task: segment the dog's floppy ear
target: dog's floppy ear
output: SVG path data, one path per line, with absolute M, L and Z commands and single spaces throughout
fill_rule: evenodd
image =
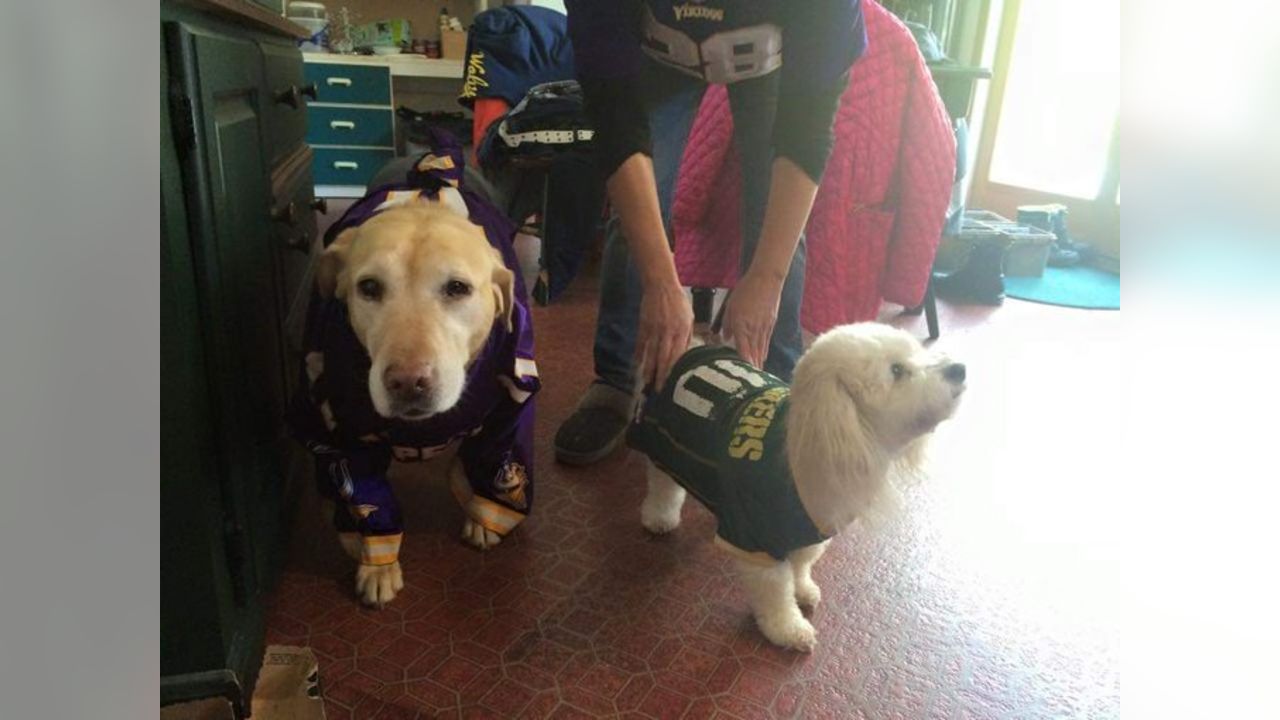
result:
M 849 390 L 844 387 L 838 371 L 832 367 L 812 367 L 817 358 L 801 358 L 810 360 L 811 367 L 797 366 L 787 421 L 786 446 L 789 466 L 803 505 L 825 532 L 837 532 L 858 517 L 873 521 L 890 509 L 894 499 L 887 482 L 888 459 Z
M 348 253 L 358 231 L 354 227 L 343 230 L 334 241 L 322 254 L 317 263 L 316 276 L 316 286 L 321 295 L 326 298 L 331 298 L 338 294 L 339 288 L 339 278 L 346 264 Z M 340 296 L 345 296 L 346 292 L 343 288 Z
M 507 332 L 513 331 L 513 324 L 512 320 L 515 302 L 514 295 L 515 286 L 514 279 L 514 273 L 506 267 L 501 254 L 496 248 L 490 248 L 494 264 L 491 279 L 495 303 L 495 319 L 502 319 Z

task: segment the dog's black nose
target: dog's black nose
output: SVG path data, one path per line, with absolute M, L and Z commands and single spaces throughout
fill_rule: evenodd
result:
M 964 383 L 966 376 L 966 369 L 964 364 L 960 363 L 952 363 L 944 369 L 944 377 L 950 382 L 955 384 Z
M 405 400 L 411 400 L 425 396 L 429 389 L 429 381 L 425 368 L 407 369 L 391 366 L 384 372 L 384 385 L 389 392 L 398 399 Z

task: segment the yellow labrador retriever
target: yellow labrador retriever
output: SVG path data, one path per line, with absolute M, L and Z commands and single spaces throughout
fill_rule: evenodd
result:
M 530 472 L 533 395 L 539 387 L 532 355 L 532 332 L 523 298 L 516 298 L 517 281 L 504 255 L 481 227 L 439 204 L 416 200 L 377 211 L 365 221 L 342 230 L 320 258 L 317 270 L 318 298 L 309 322 L 305 388 L 291 414 L 291 426 L 318 458 L 321 488 L 340 504 L 334 517 L 345 549 L 359 561 L 355 590 L 365 603 L 382 606 L 403 587 L 398 557 L 402 538 L 401 512 L 385 476 L 391 460 L 423 460 L 458 449 L 449 473 L 453 490 L 465 513 L 462 539 L 481 550 L 493 547 L 527 515 L 532 497 Z

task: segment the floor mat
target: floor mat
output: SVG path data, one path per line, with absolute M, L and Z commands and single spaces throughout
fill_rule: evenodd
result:
M 1059 268 L 1047 267 L 1041 277 L 1004 277 L 1006 296 L 1041 303 L 1088 309 L 1103 309 L 1118 310 L 1120 306 L 1120 280 L 1119 275 L 1088 267 Z

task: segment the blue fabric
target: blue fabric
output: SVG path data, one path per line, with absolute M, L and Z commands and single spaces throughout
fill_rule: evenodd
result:
M 503 196 L 508 216 L 514 218 L 526 218 L 544 211 L 543 190 L 545 173 L 549 173 L 546 201 L 547 218 L 542 227 L 541 266 L 543 287 L 535 289 L 539 303 L 554 302 L 570 285 L 583 265 L 590 245 L 601 231 L 606 188 L 594 159 L 585 153 L 567 152 L 552 157 L 547 170 L 528 172 L 509 167 L 485 175 L 501 189 L 494 193 Z
M 567 20 L 564 14 L 546 8 L 530 6 L 495 7 L 476 16 L 468 35 L 462 91 L 458 100 L 463 106 L 472 107 L 476 98 L 496 97 L 513 106 L 522 99 L 530 87 L 547 82 L 572 79 L 574 75 L 574 52 L 568 37 Z
M 581 269 L 589 243 L 598 234 L 605 198 L 605 185 L 592 158 L 579 153 L 570 153 L 557 158 L 550 169 L 548 206 L 549 210 L 544 232 L 549 238 L 543 247 L 549 301 L 554 301 L 564 292 Z
M 542 269 L 545 273 L 545 301 L 553 301 L 562 294 L 581 267 L 587 246 L 598 230 L 605 193 L 603 180 L 591 156 L 593 144 L 590 140 L 558 145 L 525 141 L 511 148 L 498 135 L 502 126 L 511 134 L 542 130 L 577 130 L 590 128 L 583 109 L 581 90 L 576 81 L 564 81 L 532 87 L 522 101 L 489 127 L 477 151 L 477 157 L 489 178 L 509 173 L 515 178 L 513 192 L 516 199 L 508 209 L 519 219 L 543 211 L 543 186 L 545 176 L 539 172 L 524 172 L 510 167 L 513 159 L 546 162 L 546 217 L 542 218 Z
M 627 392 L 633 387 L 633 359 L 642 289 L 638 272 L 631 260 L 618 218 L 613 214 L 607 224 L 594 355 L 596 378 Z M 757 94 L 750 92 L 747 81 L 729 86 L 729 96 L 734 119 L 734 143 L 739 153 L 742 172 L 742 246 L 739 270 L 745 270 L 753 257 L 760 235 L 769 189 L 773 153 L 768 139 L 772 133 L 773 113 L 769 108 L 746 107 Z M 652 136 L 662 140 L 654 145 L 653 162 L 662 216 L 670 238 L 672 204 L 681 157 L 706 85 L 662 68 L 654 68 L 647 76 L 661 75 L 665 96 L 649 103 L 649 120 Z M 803 348 L 800 319 L 805 263 L 805 241 L 802 235 L 783 288 L 778 316 L 764 369 L 789 382 Z

